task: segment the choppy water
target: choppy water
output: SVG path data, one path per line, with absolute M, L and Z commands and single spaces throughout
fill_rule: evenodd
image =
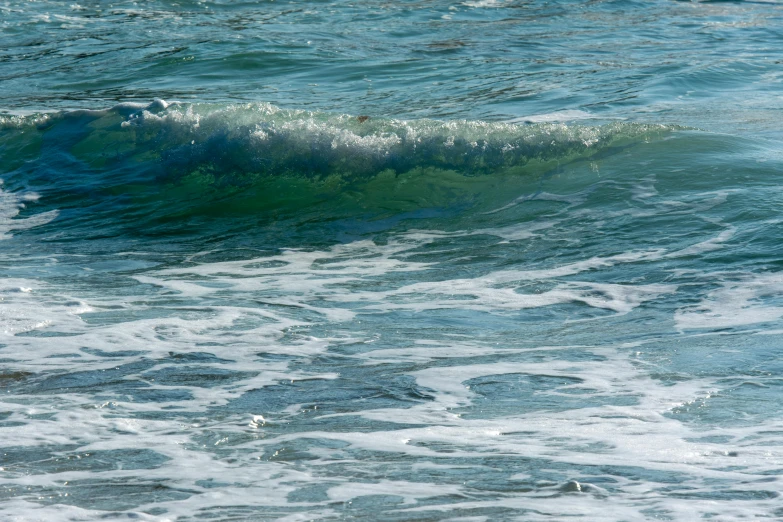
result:
M 4 2 L 0 6 L 0 516 L 9 520 L 773 520 L 783 518 L 783 363 L 780 358 L 783 329 L 783 130 L 783 5 L 772 2 L 502 2 L 225 2 Z

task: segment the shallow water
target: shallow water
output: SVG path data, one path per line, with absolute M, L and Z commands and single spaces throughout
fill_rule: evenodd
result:
M 783 322 L 780 174 L 783 170 L 781 5 L 769 2 L 485 2 L 456 3 L 230 2 L 0 3 L 0 360 L 0 509 L 9 520 L 696 520 L 772 520 L 783 517 L 780 476 L 783 471 L 780 344 Z

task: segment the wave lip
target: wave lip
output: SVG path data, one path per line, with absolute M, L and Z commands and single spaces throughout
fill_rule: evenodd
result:
M 399 120 L 282 109 L 268 104 L 232 105 L 228 106 L 168 104 L 159 100 L 151 106 L 131 114 L 120 125 L 133 134 L 137 148 L 157 150 L 169 165 L 189 169 L 210 164 L 225 170 L 264 173 L 296 173 L 310 176 L 336 173 L 358 175 L 367 175 L 390 169 L 399 173 L 418 167 L 430 167 L 456 171 L 464 175 L 483 175 L 536 162 L 567 161 L 583 156 L 589 156 L 612 145 L 640 140 L 671 129 L 664 126 L 624 123 L 613 123 L 601 126 L 568 125 L 560 123 L 540 123 L 529 125 L 463 120 L 446 121 L 430 120 Z
M 263 103 L 235 105 L 170 103 L 156 99 L 149 105 L 127 103 L 103 110 L 80 110 L 55 114 L 15 115 L 0 116 L 0 129 L 35 127 L 42 129 L 65 125 L 74 133 L 83 135 L 74 152 L 96 164 L 95 157 L 131 158 L 160 160 L 170 168 L 190 169 L 210 165 L 224 169 L 263 173 L 294 172 L 311 176 L 335 172 L 366 175 L 388 169 L 400 172 L 423 166 L 454 170 L 466 175 L 479 175 L 536 162 L 564 161 L 593 154 L 610 146 L 640 140 L 669 131 L 675 127 L 618 122 L 595 126 L 547 122 L 524 124 L 462 120 L 404 120 L 285 109 Z

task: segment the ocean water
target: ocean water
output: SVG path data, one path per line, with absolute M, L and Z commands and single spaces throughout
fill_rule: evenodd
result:
M 783 520 L 783 190 L 783 4 L 778 2 L 574 1 L 144 1 L 9 1 L 0 3 L 0 519 L 16 521 L 187 520 L 596 521 Z

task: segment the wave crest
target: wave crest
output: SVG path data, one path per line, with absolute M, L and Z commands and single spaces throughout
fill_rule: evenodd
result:
M 610 154 L 621 148 L 668 134 L 677 127 L 619 122 L 596 126 L 549 123 L 521 124 L 463 120 L 405 120 L 285 109 L 264 103 L 233 105 L 168 103 L 158 99 L 150 105 L 122 104 L 106 110 L 83 110 L 42 115 L 6 116 L 0 119 L 0 159 L 5 161 L 7 177 L 17 179 L 19 188 L 35 178 L 35 189 L 45 195 L 79 193 L 80 205 L 89 205 L 100 194 L 130 198 L 155 215 L 177 215 L 215 211 L 214 201 L 230 201 L 233 211 L 256 212 L 265 208 L 307 205 L 340 199 L 339 205 L 364 209 L 406 209 L 448 205 L 480 196 L 492 206 L 513 195 L 519 184 L 566 163 Z
M 219 172 L 248 172 L 270 174 L 295 174 L 309 177 L 335 174 L 365 176 L 390 169 L 399 173 L 418 167 L 432 167 L 455 171 L 468 176 L 482 175 L 535 163 L 565 162 L 581 157 L 591 156 L 610 147 L 640 140 L 669 131 L 671 127 L 626 123 L 614 123 L 601 126 L 568 125 L 560 123 L 544 123 L 529 125 L 475 121 L 399 120 L 282 109 L 268 104 L 228 105 L 187 105 L 158 103 L 127 115 L 120 125 L 134 142 L 135 154 L 155 152 L 168 167 L 180 171 L 206 167 Z M 122 114 L 122 110 L 114 109 L 109 114 Z

